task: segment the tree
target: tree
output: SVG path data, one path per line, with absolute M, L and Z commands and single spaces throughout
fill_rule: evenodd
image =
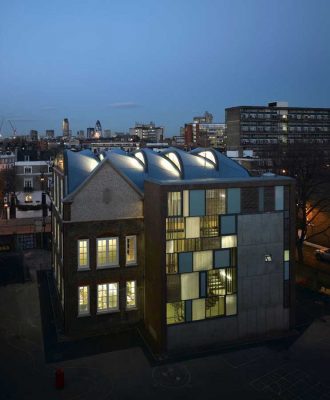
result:
M 320 234 L 330 232 L 330 220 L 320 229 L 314 228 L 319 216 L 325 212 L 330 212 L 330 163 L 326 149 L 317 144 L 296 144 L 281 145 L 277 149 L 277 155 L 273 158 L 274 162 L 275 172 L 295 178 L 296 182 L 296 220 L 297 230 L 296 243 L 298 254 L 298 260 L 303 263 L 303 245 L 305 240 L 309 240 Z

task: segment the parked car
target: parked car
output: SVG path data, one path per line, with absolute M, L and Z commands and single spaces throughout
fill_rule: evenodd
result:
M 317 249 L 314 254 L 315 254 L 315 257 L 319 260 L 326 261 L 330 262 L 330 250 L 329 248 L 326 248 L 322 249 Z

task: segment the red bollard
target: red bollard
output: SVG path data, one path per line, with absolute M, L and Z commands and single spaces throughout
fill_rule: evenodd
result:
M 63 389 L 64 387 L 64 373 L 63 369 L 59 368 L 57 368 L 55 372 L 55 385 L 56 389 Z

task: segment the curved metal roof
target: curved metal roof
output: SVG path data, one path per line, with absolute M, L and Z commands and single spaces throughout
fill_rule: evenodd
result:
M 118 149 L 106 151 L 102 153 L 103 157 L 107 158 L 117 170 L 123 174 L 137 186 L 142 192 L 144 189 L 144 183 L 145 179 L 150 178 L 162 181 L 172 181 L 204 179 L 245 178 L 250 176 L 247 170 L 234 161 L 230 159 L 213 149 L 198 148 L 188 153 L 182 150 L 175 148 L 170 148 L 157 152 L 147 148 L 142 148 L 130 154 Z M 89 175 L 101 160 L 90 151 L 86 150 L 79 152 L 74 152 L 66 150 L 68 185 L 68 193 L 70 193 L 80 185 Z

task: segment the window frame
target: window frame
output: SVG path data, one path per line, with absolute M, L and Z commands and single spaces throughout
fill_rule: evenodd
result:
M 78 317 L 81 317 L 90 316 L 90 286 L 88 285 L 81 285 L 83 286 L 78 286 L 78 303 L 77 301 L 78 309 Z M 87 311 L 85 312 L 81 312 L 80 307 L 80 289 L 86 287 L 87 289 Z
M 24 175 L 29 175 L 33 173 L 32 166 L 24 166 Z
M 119 286 L 119 282 L 107 282 L 105 283 L 98 283 L 96 286 L 97 291 L 96 308 L 97 314 L 105 314 L 119 312 L 120 310 L 119 303 L 120 305 L 119 292 L 120 294 Z M 105 309 L 100 309 L 98 308 L 99 296 L 99 286 L 104 286 L 102 285 L 106 285 L 107 303 L 107 308 Z M 109 286 L 115 284 L 116 286 L 116 296 L 117 301 L 116 303 L 116 307 L 109 307 L 109 297 L 110 299 L 109 292 Z
M 90 270 L 90 257 L 89 259 L 90 253 L 90 242 L 89 238 L 79 238 L 81 239 L 77 239 L 77 267 L 78 271 L 86 270 Z M 80 263 L 80 248 L 79 244 L 83 241 L 86 241 L 87 243 L 87 265 L 81 266 Z M 58 244 L 58 249 L 59 247 L 59 238 L 57 238 Z M 58 229 L 58 224 L 56 224 L 56 228 Z
M 125 237 L 125 265 L 128 266 L 137 265 L 137 236 L 135 235 L 130 235 Z M 127 257 L 128 253 L 127 252 L 128 248 L 127 244 L 129 240 L 133 240 L 132 239 L 134 240 L 134 246 L 133 244 L 134 252 L 134 260 L 130 261 L 127 261 Z
M 120 266 L 119 263 L 119 237 L 98 237 L 100 238 L 96 238 L 96 269 L 117 268 Z M 98 260 L 99 254 L 98 242 L 102 240 L 106 240 L 106 263 L 101 265 L 100 266 Z M 116 242 L 116 257 L 115 262 L 109 262 L 109 244 L 110 240 L 115 240 Z
M 138 308 L 137 305 L 137 280 L 128 280 L 130 281 L 126 281 L 125 292 L 126 299 L 125 302 L 126 310 L 128 311 L 132 310 L 136 310 Z M 127 287 L 129 282 L 134 282 L 134 296 L 135 304 L 131 306 L 130 307 L 127 303 L 127 295 L 128 289 Z

